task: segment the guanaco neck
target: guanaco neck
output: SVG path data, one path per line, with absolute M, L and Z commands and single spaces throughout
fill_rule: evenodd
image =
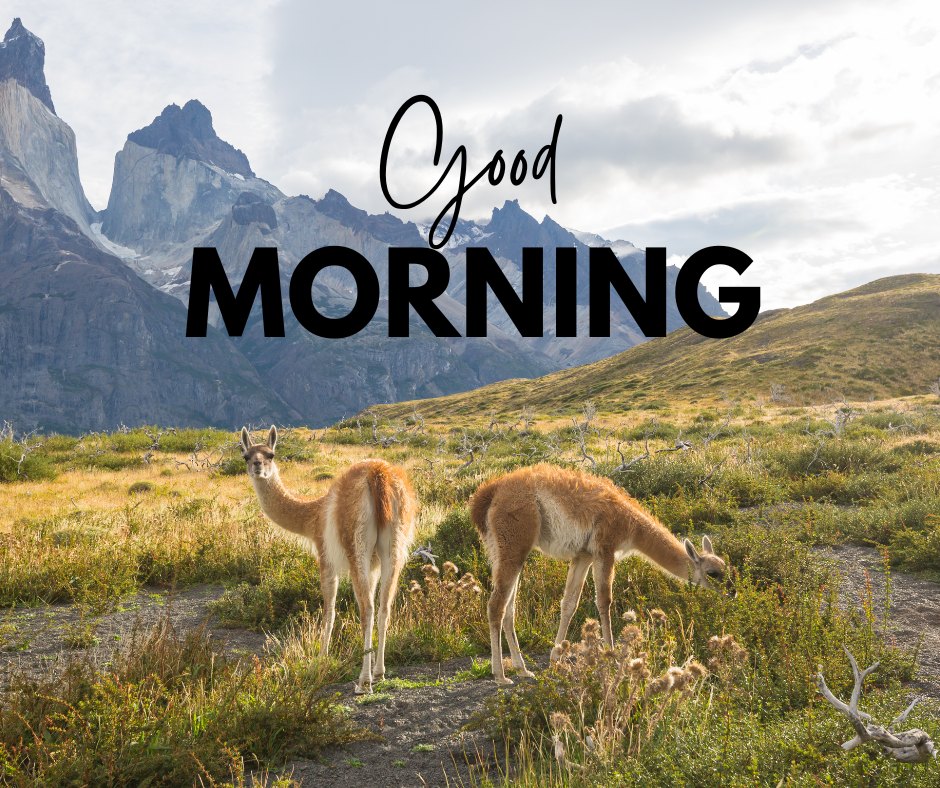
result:
M 284 484 L 275 465 L 271 476 L 264 479 L 252 476 L 251 480 L 263 513 L 276 524 L 287 531 L 307 538 L 317 543 L 321 530 L 321 521 L 320 514 L 323 498 L 307 499 L 296 496 L 289 491 Z
M 684 582 L 689 580 L 693 575 L 694 566 L 687 553 L 683 544 L 662 524 L 652 516 L 644 512 L 638 512 L 633 515 L 634 526 L 632 537 L 632 546 L 635 551 L 641 554 L 668 574 Z

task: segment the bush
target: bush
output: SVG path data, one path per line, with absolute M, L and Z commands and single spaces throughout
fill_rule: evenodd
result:
M 469 510 L 465 505 L 451 510 L 439 524 L 431 540 L 432 552 L 446 560 L 450 560 L 459 565 L 465 566 L 478 563 L 479 557 L 484 553 L 477 530 L 470 520 Z
M 166 618 L 153 631 L 135 634 L 106 671 L 98 672 L 89 659 L 73 661 L 61 676 L 39 679 L 17 678 L 0 705 L 0 758 L 6 779 L 16 784 L 179 785 L 240 781 L 246 767 L 275 763 L 294 756 L 314 756 L 327 745 L 341 744 L 367 735 L 352 725 L 346 712 L 321 687 L 339 674 L 292 657 L 290 647 L 263 661 L 256 657 L 252 663 L 230 661 L 212 646 L 203 628 L 179 635 Z
M 491 699 L 473 724 L 486 728 L 493 737 L 518 740 L 521 732 L 537 735 L 543 731 L 551 735 L 555 759 L 564 764 L 578 764 L 577 769 L 606 770 L 620 758 L 637 756 L 666 726 L 676 736 L 690 720 L 689 707 L 709 672 L 701 663 L 689 657 L 680 667 L 676 662 L 676 641 L 661 630 L 667 618 L 661 610 L 655 610 L 638 625 L 636 612 L 630 611 L 623 616 L 627 621 L 611 649 L 601 639 L 599 622 L 590 618 L 583 626 L 581 643 L 562 642 L 559 660 L 513 695 L 500 694 Z M 721 648 L 713 649 L 712 665 L 726 693 L 747 660 L 747 653 L 728 636 L 720 640 Z
M 277 560 L 267 561 L 261 569 L 258 582 L 243 582 L 229 589 L 210 607 L 224 625 L 245 627 L 256 630 L 275 629 L 283 626 L 300 613 L 318 609 L 323 606 L 319 583 L 319 572 L 314 556 L 299 551 L 279 552 Z
M 443 563 L 441 571 L 429 564 L 423 567 L 423 583 L 413 579 L 405 594 L 400 613 L 394 618 L 387 648 L 391 658 L 402 661 L 439 661 L 455 657 L 474 654 L 481 645 L 488 642 L 488 628 L 484 606 L 482 589 L 472 573 L 465 573 L 458 579 L 459 570 L 455 564 L 448 561 Z
M 56 478 L 56 471 L 48 456 L 42 452 L 44 447 L 29 452 L 23 457 L 25 445 L 9 440 L 0 442 L 0 482 L 33 481 Z

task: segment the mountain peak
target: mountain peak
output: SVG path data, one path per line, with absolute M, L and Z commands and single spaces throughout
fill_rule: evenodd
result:
M 243 152 L 219 138 L 213 127 L 211 113 L 200 101 L 193 99 L 181 107 L 174 103 L 167 106 L 151 124 L 130 134 L 128 140 L 138 145 L 179 157 L 193 159 L 217 166 L 228 172 L 248 177 L 255 177 L 247 158 Z
M 502 230 L 514 232 L 526 231 L 530 233 L 537 231 L 539 224 L 537 220 L 521 208 L 518 199 L 504 201 L 502 208 L 493 208 L 490 221 L 487 226 L 487 231 L 491 233 L 498 232 Z
M 388 244 L 402 246 L 418 246 L 423 242 L 415 224 L 411 223 L 406 224 L 387 212 L 381 215 L 373 215 L 352 205 L 344 195 L 330 187 L 322 199 L 313 202 L 319 212 L 354 230 L 367 232 L 375 238 Z
M 316 203 L 323 209 L 331 206 L 345 209 L 351 207 L 348 199 L 344 195 L 330 187 L 323 198 Z M 359 212 L 365 213 L 363 210 Z
M 44 103 L 51 112 L 55 114 L 51 93 L 45 79 L 44 70 L 45 49 L 43 41 L 27 29 L 23 24 L 18 16 L 13 22 L 0 45 L 0 81 L 14 79 Z
M 513 213 L 525 213 L 521 207 L 518 199 L 511 199 L 513 200 L 506 199 L 503 204 L 502 208 L 493 208 L 493 214 L 504 212 L 512 214 Z

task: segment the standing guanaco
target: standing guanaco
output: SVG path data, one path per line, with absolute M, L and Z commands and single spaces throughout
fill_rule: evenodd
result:
M 328 652 L 335 615 L 335 602 L 339 579 L 349 573 L 360 615 L 364 652 L 361 672 L 355 689 L 357 693 L 370 693 L 372 681 L 382 679 L 385 673 L 384 654 L 389 617 L 397 590 L 399 574 L 409 554 L 418 506 L 409 478 L 404 470 L 381 460 L 366 460 L 352 465 L 334 480 L 326 494 L 316 499 L 299 498 L 285 488 L 274 460 L 278 431 L 272 425 L 265 443 L 252 444 L 247 428 L 241 430 L 241 442 L 249 476 L 264 514 L 284 530 L 301 536 L 312 549 L 318 561 L 323 599 L 323 628 L 321 636 L 321 654 Z M 377 585 L 379 589 L 377 654 L 373 671 L 372 646 L 374 603 Z

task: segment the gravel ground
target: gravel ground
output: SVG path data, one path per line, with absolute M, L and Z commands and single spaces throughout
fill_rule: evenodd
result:
M 940 699 L 940 584 L 892 569 L 890 576 L 889 636 L 902 649 L 910 651 L 918 650 L 918 673 L 915 685 L 922 693 Z M 865 598 L 867 578 L 870 578 L 875 611 L 880 616 L 885 608 L 885 577 L 881 554 L 874 548 L 855 545 L 841 545 L 823 551 L 836 562 L 843 574 L 842 599 L 844 604 L 861 606 L 861 600 Z
M 39 676 L 60 670 L 71 656 L 85 654 L 95 660 L 106 661 L 122 641 L 130 637 L 135 629 L 146 633 L 167 613 L 178 631 L 189 631 L 208 621 L 213 635 L 228 653 L 260 653 L 265 641 L 265 635 L 245 630 L 212 627 L 208 604 L 222 596 L 224 589 L 218 585 L 198 585 L 176 592 L 169 592 L 164 589 L 145 589 L 125 601 L 114 611 L 99 617 L 84 617 L 79 607 L 73 604 L 48 605 L 11 611 L 0 620 L 0 687 L 6 686 L 12 672 L 19 672 Z
M 294 761 L 285 772 L 303 786 L 319 786 L 359 788 L 363 786 L 438 786 L 471 784 L 485 773 L 506 770 L 505 747 L 491 741 L 481 732 L 464 732 L 460 730 L 498 688 L 488 679 L 455 680 L 455 675 L 470 667 L 471 659 L 465 658 L 439 664 L 391 669 L 394 676 L 413 681 L 436 682 L 428 686 L 386 691 L 379 684 L 377 693 L 364 702 L 352 695 L 351 684 L 344 685 L 344 702 L 352 708 L 355 722 L 381 736 L 379 741 L 359 742 L 328 752 L 318 761 Z M 542 662 L 547 665 L 547 652 Z

